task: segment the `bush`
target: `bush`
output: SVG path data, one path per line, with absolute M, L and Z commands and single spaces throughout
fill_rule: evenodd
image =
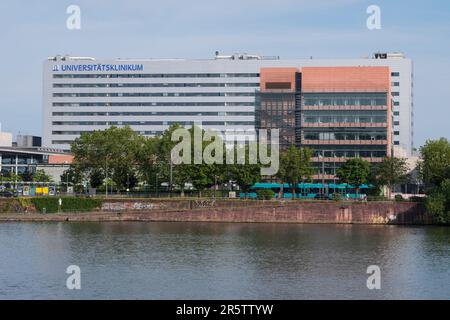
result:
M 403 201 L 404 199 L 402 195 L 400 194 L 396 194 L 394 198 L 396 202 L 397 201 Z
M 426 202 L 426 207 L 428 212 L 433 216 L 437 223 L 446 224 L 450 223 L 450 213 L 446 207 L 447 199 L 442 193 L 436 192 L 435 193 L 427 197 Z
M 427 197 L 426 202 L 425 201 L 427 210 L 434 218 L 437 223 L 442 224 L 450 224 L 450 179 L 446 179 L 441 182 L 440 186 L 431 192 Z
M 101 207 L 102 201 L 101 199 L 86 198 L 74 197 L 61 197 L 62 201 L 61 210 L 63 212 L 91 211 L 92 211 Z M 31 199 L 34 205 L 39 212 L 44 212 L 44 207 L 46 213 L 54 213 L 58 212 L 59 207 L 58 203 L 59 197 L 36 197 Z
M 379 186 L 372 186 L 374 187 L 370 187 L 367 191 L 367 195 L 370 196 L 377 197 L 382 196 L 382 191 Z
M 337 192 L 336 192 L 332 194 L 332 199 L 335 201 L 339 201 L 343 199 L 343 198 L 342 194 L 341 194 Z
M 273 190 L 269 189 L 261 189 L 256 191 L 257 197 L 258 199 L 263 200 L 270 200 L 274 198 L 275 194 Z
M 20 205 L 16 199 L 0 199 L 0 213 L 9 213 L 18 212 L 18 207 L 19 209 Z

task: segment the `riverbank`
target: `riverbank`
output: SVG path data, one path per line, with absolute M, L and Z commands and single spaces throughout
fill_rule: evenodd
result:
M 0 213 L 0 222 L 15 221 L 141 221 L 213 222 L 264 223 L 319 223 L 342 224 L 389 224 L 412 225 L 424 225 L 433 224 L 433 219 L 427 214 L 423 203 L 382 201 L 378 202 L 291 201 L 266 201 L 244 200 L 216 199 L 107 199 L 102 201 L 101 206 L 95 210 L 88 212 L 40 213 L 36 212 L 26 213 Z

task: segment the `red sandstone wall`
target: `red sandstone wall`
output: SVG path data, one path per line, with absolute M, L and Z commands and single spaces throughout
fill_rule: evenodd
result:
M 200 221 L 223 222 L 272 222 L 295 223 L 355 223 L 378 224 L 428 224 L 432 223 L 431 218 L 425 213 L 425 209 L 423 205 L 419 203 L 391 203 L 387 202 L 367 203 L 357 203 L 349 205 L 345 205 L 337 203 L 321 203 L 305 202 L 303 203 L 279 203 L 278 205 L 250 208 L 207 208 L 191 210 L 162 212 L 122 213 L 121 220 L 164 221 Z
M 194 200 L 150 200 L 142 203 L 153 203 L 153 210 L 144 205 L 135 205 L 137 201 L 128 201 L 128 210 L 120 212 L 120 220 L 165 221 L 203 221 L 226 222 L 278 222 L 301 223 L 355 223 L 384 224 L 388 223 L 399 224 L 427 224 L 432 223 L 432 219 L 426 214 L 424 205 L 420 203 L 406 202 L 356 202 L 352 203 L 308 201 L 304 202 L 294 201 L 271 201 L 204 199 Z M 117 203 L 123 203 L 123 200 L 116 200 Z M 136 209 L 131 209 L 134 205 Z
M 423 203 L 403 202 L 363 202 L 359 203 L 327 202 L 312 201 L 308 202 L 292 201 L 259 201 L 199 199 L 195 200 L 154 200 L 108 200 L 108 203 L 123 204 L 115 210 L 106 210 L 101 212 L 64 214 L 0 214 L 0 221 L 174 221 L 229 222 L 310 223 L 346 223 L 379 224 L 432 224 L 432 218 L 426 212 Z M 111 209 L 110 204 L 105 209 Z

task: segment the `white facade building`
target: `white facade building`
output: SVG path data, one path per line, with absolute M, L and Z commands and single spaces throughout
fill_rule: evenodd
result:
M 70 143 L 83 132 L 104 129 L 113 125 L 118 126 L 128 125 L 138 133 L 149 136 L 160 133 L 174 123 L 189 126 L 195 123 L 202 124 L 204 129 L 212 128 L 223 131 L 227 129 L 238 130 L 254 130 L 255 113 L 255 91 L 259 89 L 259 72 L 262 67 L 348 66 L 387 66 L 391 67 L 393 111 L 393 143 L 410 155 L 413 145 L 413 102 L 412 89 L 413 83 L 412 62 L 402 54 L 375 54 L 372 58 L 349 59 L 305 59 L 283 60 L 273 57 L 264 57 L 249 55 L 216 56 L 212 59 L 195 60 L 173 59 L 124 60 L 98 60 L 87 57 L 58 56 L 49 58 L 44 62 L 43 77 L 43 146 L 64 149 L 70 149 Z

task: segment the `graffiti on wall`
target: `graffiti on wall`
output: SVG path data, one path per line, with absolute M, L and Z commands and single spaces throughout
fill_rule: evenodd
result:
M 102 211 L 133 211 L 154 210 L 158 210 L 165 209 L 166 205 L 162 203 L 144 202 L 104 202 L 102 205 Z

